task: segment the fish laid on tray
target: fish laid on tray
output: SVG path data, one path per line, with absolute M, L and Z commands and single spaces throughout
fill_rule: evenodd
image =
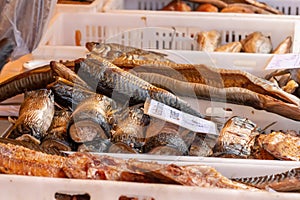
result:
M 220 188 L 235 189 L 255 191 L 262 191 L 257 188 L 233 181 L 223 176 L 212 167 L 201 165 L 196 165 L 178 166 L 174 164 L 161 164 L 154 162 L 144 162 L 132 159 L 128 160 L 106 156 L 96 156 L 86 153 L 75 153 L 65 157 L 37 152 L 18 145 L 6 144 L 0 143 L 0 173 L 48 177 L 86 179 L 101 180 L 125 181 L 149 183 L 162 183 L 212 188 Z
M 262 78 L 257 77 L 249 73 L 238 70 L 220 69 L 202 65 L 179 64 L 170 62 L 163 62 L 136 58 L 134 59 L 130 58 L 121 60 L 117 57 L 111 62 L 122 68 L 134 68 L 129 72 L 152 84 L 166 89 L 179 96 L 186 96 L 194 98 L 205 99 L 216 101 L 226 102 L 251 106 L 257 109 L 269 111 L 295 120 L 300 120 L 299 109 L 299 98 L 283 90 L 273 83 Z M 100 55 L 106 55 L 102 53 L 105 48 L 101 47 L 101 50 L 94 45 L 91 52 L 91 57 L 96 57 Z M 89 44 L 89 46 L 93 46 L 93 44 Z

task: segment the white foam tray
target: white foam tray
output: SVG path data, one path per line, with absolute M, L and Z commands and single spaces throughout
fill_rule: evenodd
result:
M 118 10 L 122 12 L 126 10 L 135 12 L 140 11 L 153 11 L 162 9 L 164 6 L 168 4 L 171 0 L 150 0 L 152 1 L 146 0 L 108 0 L 104 3 L 102 11 L 106 12 L 114 10 Z M 300 1 L 298 0 L 260 0 L 259 2 L 265 3 L 279 10 L 286 15 L 299 15 L 300 13 Z M 197 4 L 198 3 L 187 2 L 192 8 L 196 8 Z
M 81 12 L 85 12 L 89 13 L 94 12 L 98 12 L 102 10 L 102 8 L 104 5 L 105 0 L 94 0 L 93 2 L 87 5 L 88 4 L 81 4 L 83 5 L 77 4 L 63 4 L 57 3 L 57 4 L 54 10 L 55 13 L 70 12 L 75 12 L 73 13 Z

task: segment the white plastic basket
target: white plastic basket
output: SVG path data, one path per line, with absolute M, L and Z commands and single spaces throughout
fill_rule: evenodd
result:
M 68 12 L 75 12 L 73 13 L 81 12 L 85 12 L 89 13 L 93 12 L 97 12 L 101 11 L 103 6 L 104 6 L 104 1 L 106 0 L 94 0 L 92 3 L 88 4 L 81 4 L 83 5 L 77 4 L 63 4 L 57 3 L 55 10 L 55 13 Z
M 135 11 L 148 10 L 146 11 L 155 10 L 160 10 L 172 0 L 150 0 L 152 1 L 146 0 L 107 0 L 103 7 L 102 11 L 117 10 L 128 10 Z M 283 14 L 288 15 L 299 15 L 300 13 L 300 1 L 298 0 L 260 0 L 259 2 L 265 3 L 281 11 Z M 187 2 L 193 9 L 197 7 L 198 3 Z
M 293 40 L 292 53 L 298 53 L 300 48 L 299 38 L 299 23 L 295 20 L 277 19 L 271 18 L 263 19 L 249 18 L 245 17 L 241 19 L 233 16 L 204 16 L 200 17 L 194 16 L 184 16 L 159 14 L 155 15 L 119 13 L 60 13 L 54 17 L 52 22 L 41 42 L 36 53 L 40 55 L 50 56 L 51 55 L 64 55 L 70 53 L 70 50 L 83 53 L 85 50 L 84 46 L 86 42 L 96 41 L 101 42 L 115 42 L 140 48 L 159 49 L 186 50 L 197 50 L 195 39 L 197 32 L 201 31 L 218 30 L 221 34 L 222 40 L 222 44 L 239 40 L 244 38 L 249 34 L 255 31 L 260 31 L 264 34 L 270 36 L 273 46 L 275 47 L 288 36 L 292 36 Z M 75 47 L 75 31 L 81 32 L 81 47 Z M 232 56 L 241 53 L 231 53 Z M 280 26 L 280 31 L 277 30 Z
M 91 200 L 103 199 L 108 200 L 119 200 L 121 196 L 131 197 L 131 199 L 146 200 L 167 200 L 165 199 L 180 200 L 184 199 L 195 200 L 217 199 L 228 200 L 239 199 L 250 200 L 254 199 L 259 200 L 294 200 L 299 198 L 299 194 L 295 193 L 254 192 L 241 190 L 225 189 L 218 189 L 194 187 L 172 185 L 160 184 L 146 184 L 127 182 L 99 181 L 86 180 L 47 178 L 10 175 L 0 175 L 0 182 L 1 186 L 0 191 L 0 199 L 19 200 L 38 200 L 42 199 L 49 200 L 55 200 L 55 193 L 61 193 L 73 195 L 80 194 L 89 194 Z

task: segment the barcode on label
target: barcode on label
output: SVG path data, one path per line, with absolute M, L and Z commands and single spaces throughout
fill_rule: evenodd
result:
M 152 107 L 154 109 L 151 109 L 151 111 L 153 114 L 162 116 L 163 109 L 164 105 L 162 104 L 157 103 L 157 104 Z
M 211 121 L 206 120 L 183 112 L 173 108 L 169 106 L 159 102 L 151 99 L 150 101 L 148 98 L 144 106 L 145 110 L 145 114 L 173 123 L 188 129 L 197 132 L 213 134 L 218 134 L 216 130 L 216 125 Z

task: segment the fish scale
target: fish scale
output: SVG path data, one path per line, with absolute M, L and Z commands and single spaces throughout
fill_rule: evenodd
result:
M 300 188 L 300 183 L 299 179 L 300 173 L 300 168 L 294 168 L 292 169 L 282 173 L 269 175 L 265 176 L 251 177 L 237 178 L 233 178 L 232 180 L 263 189 L 268 188 L 268 187 L 278 191 L 288 191 L 299 190 Z
M 188 113 L 199 117 L 203 117 L 199 112 L 191 108 L 189 104 L 183 100 L 165 90 L 154 86 L 148 82 L 141 79 L 134 75 L 119 68 L 108 61 L 98 56 L 93 55 L 93 56 L 86 59 L 80 63 L 80 67 L 78 75 L 80 76 L 91 85 L 97 85 L 103 89 L 110 90 L 104 94 L 112 97 L 113 92 L 115 92 L 124 95 L 128 95 L 132 98 L 138 101 L 144 101 L 148 98 L 152 98 L 170 106 L 181 110 Z M 87 79 L 92 78 L 92 82 Z M 94 83 L 99 81 L 99 83 Z M 101 93 L 104 91 L 100 91 Z

